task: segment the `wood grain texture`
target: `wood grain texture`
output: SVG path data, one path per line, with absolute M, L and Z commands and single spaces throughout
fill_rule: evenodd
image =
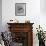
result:
M 33 46 L 33 30 L 31 29 L 33 29 L 32 25 L 34 24 L 32 23 L 6 23 L 9 25 L 8 29 L 9 27 L 9 32 L 10 30 L 13 34 L 14 31 L 14 33 L 19 32 L 27 32 L 28 34 L 27 41 L 28 45 L 25 46 Z M 15 36 L 14 37 L 15 39 Z

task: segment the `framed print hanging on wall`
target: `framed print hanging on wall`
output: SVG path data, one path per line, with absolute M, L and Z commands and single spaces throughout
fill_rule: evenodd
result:
M 26 3 L 16 3 L 15 6 L 15 15 L 18 16 L 26 16 Z

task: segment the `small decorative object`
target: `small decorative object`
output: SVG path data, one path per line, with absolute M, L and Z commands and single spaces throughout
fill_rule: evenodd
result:
M 13 20 L 12 19 L 8 22 L 13 23 Z
M 11 20 L 9 21 L 14 21 L 12 20 Z
M 20 22 L 16 19 L 13 20 L 12 18 L 9 22 L 10 23 L 18 23 Z
M 39 45 L 40 46 L 45 46 L 45 37 L 42 27 L 41 28 L 39 24 L 39 28 L 35 28 L 37 29 L 37 34 L 35 35 L 38 35 Z
M 25 23 L 30 23 L 30 20 L 26 20 Z
M 16 3 L 15 6 L 15 15 L 18 16 L 25 16 L 26 14 L 26 3 Z
M 18 23 L 20 22 L 16 19 L 15 18 L 16 23 Z

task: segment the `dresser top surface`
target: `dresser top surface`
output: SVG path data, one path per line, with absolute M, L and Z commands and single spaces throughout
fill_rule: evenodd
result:
M 18 25 L 29 24 L 33 25 L 35 23 L 6 23 L 9 25 L 13 25 L 18 24 Z

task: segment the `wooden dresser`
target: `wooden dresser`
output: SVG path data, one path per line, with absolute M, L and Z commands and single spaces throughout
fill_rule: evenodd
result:
M 8 27 L 10 32 L 12 33 L 12 37 L 13 41 L 20 43 L 24 44 L 21 46 L 33 46 L 33 30 L 31 29 L 33 29 L 32 25 L 34 24 L 32 23 L 6 23 L 10 26 Z

